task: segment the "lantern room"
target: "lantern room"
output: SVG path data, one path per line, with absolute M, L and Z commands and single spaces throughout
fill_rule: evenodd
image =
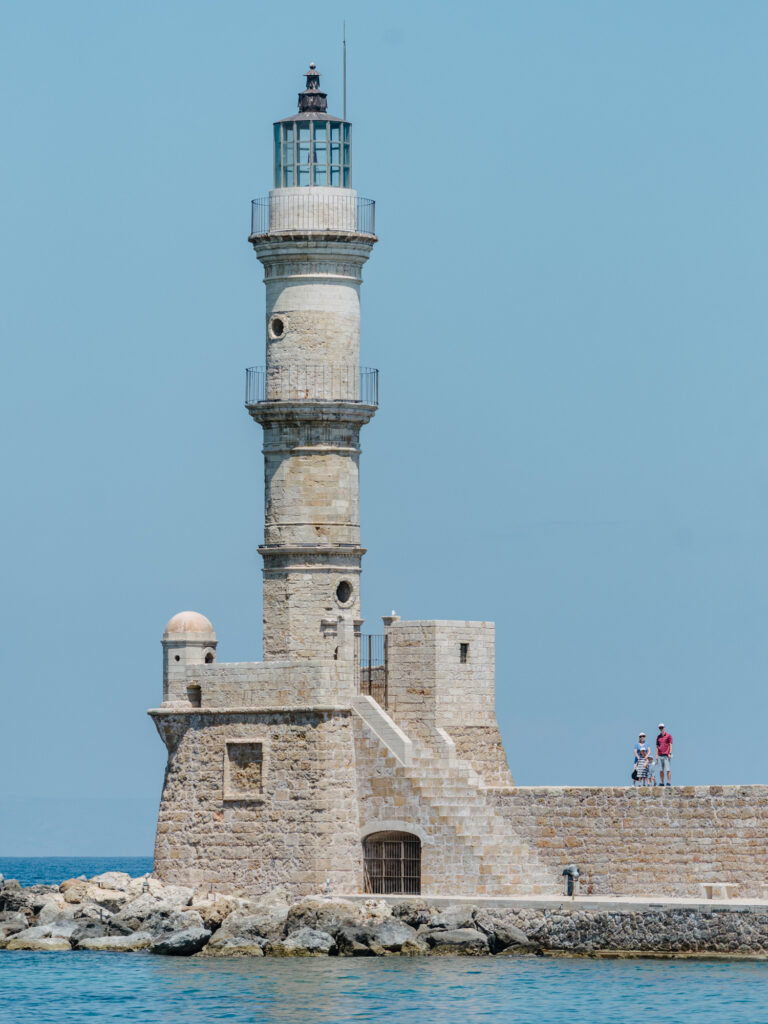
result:
M 309 186 L 329 186 L 343 188 L 351 188 L 351 123 L 327 114 L 327 94 L 320 90 L 320 75 L 313 62 L 306 73 L 306 88 L 298 95 L 299 111 L 295 116 L 274 123 L 274 188 L 282 188 Z

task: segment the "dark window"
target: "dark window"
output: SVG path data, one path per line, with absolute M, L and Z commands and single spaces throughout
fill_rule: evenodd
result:
M 464 664 L 468 662 L 469 648 L 469 643 L 460 643 L 460 663 Z
M 420 875 L 421 843 L 417 836 L 408 833 L 392 831 L 375 833 L 363 839 L 364 871 L 365 892 L 375 894 L 420 894 Z
M 344 580 L 339 583 L 336 590 L 336 597 L 341 604 L 346 604 L 350 599 L 352 595 L 352 586 L 348 581 Z
M 209 651 L 210 652 L 207 652 L 204 659 L 206 664 L 210 664 L 214 662 L 214 657 L 213 653 Z

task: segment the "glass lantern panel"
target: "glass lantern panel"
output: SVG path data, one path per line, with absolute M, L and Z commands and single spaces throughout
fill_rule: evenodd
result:
M 339 186 L 340 182 L 340 167 L 332 165 L 330 169 L 330 184 L 333 186 Z
M 316 142 L 314 144 L 314 163 L 326 165 L 327 161 L 327 150 L 325 142 Z
M 284 167 L 284 187 L 293 187 L 293 181 L 294 169 L 292 164 L 289 164 Z
M 299 141 L 308 141 L 310 136 L 310 127 L 308 123 L 299 123 L 297 126 L 297 132 Z
M 343 172 L 343 187 L 346 188 L 350 187 L 350 177 L 349 168 L 345 165 Z
M 340 124 L 337 122 L 330 122 L 330 135 L 331 141 L 339 141 L 340 137 Z
M 313 184 L 322 186 L 326 185 L 327 169 L 325 164 L 315 164 L 313 170 Z
M 297 169 L 298 175 L 297 185 L 302 186 L 308 186 L 310 183 L 310 178 L 309 174 L 310 170 L 309 165 L 303 164 L 305 165 L 300 164 Z
M 304 164 L 308 164 L 310 161 L 310 146 L 309 142 L 299 142 L 297 148 L 297 162 L 299 165 Z
M 343 132 L 344 142 L 347 143 L 349 142 L 350 132 L 350 125 L 346 123 L 343 126 Z
M 344 158 L 343 162 L 347 167 L 349 165 L 350 157 L 350 146 L 345 144 L 343 148 L 344 150 Z
M 292 143 L 294 140 L 294 124 L 287 124 L 283 126 L 284 136 L 284 141 L 287 143 Z
M 313 138 L 316 140 L 320 140 L 325 141 L 326 137 L 326 122 L 313 122 Z
M 276 187 L 279 187 L 281 183 L 281 139 L 280 126 L 275 126 L 274 137 L 274 182 Z
M 340 155 L 340 146 L 337 142 L 336 144 L 332 143 L 330 149 L 330 162 L 333 164 L 338 164 L 341 162 Z

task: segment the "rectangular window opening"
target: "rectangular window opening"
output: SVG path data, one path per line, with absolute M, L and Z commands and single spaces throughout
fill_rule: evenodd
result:
M 460 643 L 460 663 L 464 664 L 468 662 L 469 650 L 469 643 Z

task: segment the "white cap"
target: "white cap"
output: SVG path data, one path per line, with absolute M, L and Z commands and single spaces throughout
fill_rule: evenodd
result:
M 658 724 L 658 728 L 665 728 L 663 721 Z

